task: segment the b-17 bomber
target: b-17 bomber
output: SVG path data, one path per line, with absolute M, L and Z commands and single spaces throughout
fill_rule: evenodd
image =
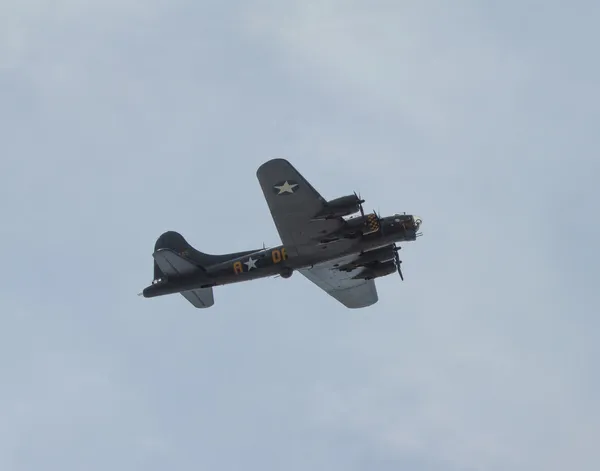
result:
M 278 158 L 267 161 L 258 168 L 257 177 L 281 240 L 282 244 L 273 248 L 264 248 L 220 255 L 212 255 L 195 250 L 179 233 L 172 231 L 164 232 L 156 241 L 154 251 L 154 279 L 140 294 L 147 298 L 170 294 L 179 293 L 197 308 L 208 308 L 214 304 L 213 288 L 218 286 L 276 276 L 289 279 L 296 270 L 349 309 L 363 308 L 375 304 L 379 299 L 374 279 L 397 272 L 403 281 L 397 243 L 415 241 L 420 235 L 421 217 L 401 213 L 381 218 L 376 212 L 365 214 L 362 200 L 356 193 L 327 201 L 287 160 Z

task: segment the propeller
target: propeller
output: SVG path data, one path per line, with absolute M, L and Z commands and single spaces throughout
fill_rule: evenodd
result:
M 402 261 L 399 259 L 399 255 L 398 253 L 401 248 L 402 247 L 397 247 L 394 243 L 395 260 L 396 266 L 399 274 L 402 281 L 404 281 L 403 274 L 402 275 L 401 265 Z
M 361 198 L 360 194 L 357 194 L 355 190 L 354 193 L 354 194 L 357 199 L 357 203 L 358 203 L 361 214 L 361 216 L 365 217 L 364 216 L 364 212 L 362 204 L 363 202 L 364 204 L 365 200 Z
M 373 212 L 377 220 L 377 223 L 379 227 L 379 230 L 383 236 L 384 234 L 382 220 L 378 212 L 374 209 Z

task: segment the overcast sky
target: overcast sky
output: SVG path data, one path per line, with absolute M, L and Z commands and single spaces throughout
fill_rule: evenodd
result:
M 178 0 L 4 0 L 0 5 L 0 237 L 3 266 L 0 276 L 0 467 L 3 471 L 236 470 L 594 471 L 600 468 L 600 347 L 599 242 L 598 201 L 600 96 L 598 55 L 600 8 L 594 1 L 391 1 L 295 0 L 230 2 Z M 368 208 L 387 214 L 405 211 L 423 217 L 423 237 L 402 247 L 404 283 L 394 274 L 377 281 L 380 303 L 363 310 L 347 310 L 300 275 L 216 288 L 214 307 L 198 311 L 179 294 L 147 300 L 136 296 L 152 279 L 152 248 L 162 231 L 178 230 L 199 250 L 220 254 L 280 243 L 255 175 L 258 165 L 275 156 L 288 158 L 327 199 L 360 191 Z

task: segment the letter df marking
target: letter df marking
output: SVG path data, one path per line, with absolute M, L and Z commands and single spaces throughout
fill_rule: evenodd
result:
M 282 250 L 277 249 L 273 249 L 272 252 L 272 259 L 275 264 L 279 263 L 283 260 L 285 260 L 288 258 L 287 255 L 285 248 L 280 249 Z

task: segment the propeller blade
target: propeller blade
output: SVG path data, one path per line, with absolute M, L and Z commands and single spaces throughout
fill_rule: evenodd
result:
M 364 210 L 362 204 L 363 202 L 364 204 L 365 200 L 361 198 L 360 194 L 357 194 L 355 190 L 354 194 L 356 197 L 358 202 L 359 208 L 362 217 L 363 216 L 364 218 Z
M 394 243 L 395 258 L 396 266 L 400 277 L 402 281 L 404 281 L 403 272 L 402 274 L 401 265 L 402 261 L 399 259 L 399 255 L 398 253 L 401 248 L 402 247 L 397 247 Z
M 384 234 L 385 236 L 384 232 L 381 218 L 377 211 L 376 212 L 374 208 L 373 213 L 374 214 L 375 214 L 379 228 L 379 230 L 383 236 Z

